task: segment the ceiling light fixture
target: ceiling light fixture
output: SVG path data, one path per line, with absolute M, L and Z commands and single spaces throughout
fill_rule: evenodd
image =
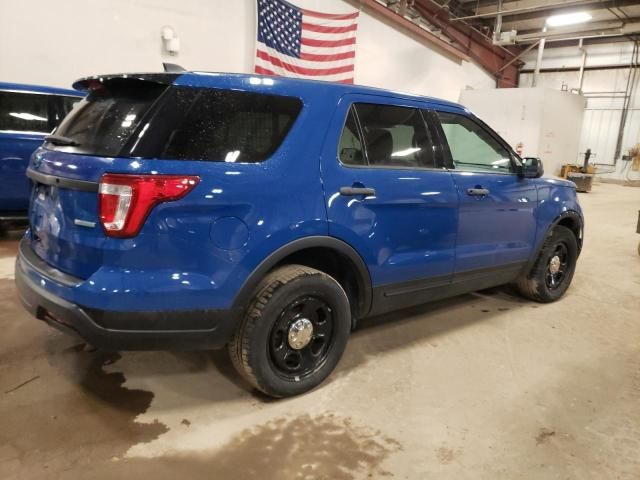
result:
M 570 25 L 582 23 L 586 22 L 592 19 L 592 17 L 589 13 L 585 12 L 575 12 L 573 13 L 554 15 L 546 19 L 546 24 L 552 27 L 557 27 Z

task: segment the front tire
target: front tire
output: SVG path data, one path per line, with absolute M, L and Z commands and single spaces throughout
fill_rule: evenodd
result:
M 228 347 L 229 354 L 234 365 L 239 372 L 251 385 L 272 397 L 286 397 L 303 393 L 317 386 L 333 371 L 344 351 L 350 331 L 351 317 L 348 298 L 339 283 L 330 276 L 315 269 L 298 265 L 288 265 L 269 273 L 262 281 L 252 302 Z
M 549 303 L 557 300 L 562 297 L 570 285 L 574 274 L 578 255 L 577 241 L 572 231 L 566 227 L 557 224 L 548 234 L 544 244 L 530 272 L 517 280 L 516 285 L 522 295 L 532 300 L 542 303 Z

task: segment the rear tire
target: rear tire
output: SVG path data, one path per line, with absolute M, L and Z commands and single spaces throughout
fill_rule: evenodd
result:
M 235 368 L 251 385 L 272 397 L 286 397 L 303 393 L 317 386 L 333 371 L 344 351 L 350 331 L 351 317 L 348 298 L 339 283 L 327 274 L 308 267 L 297 265 L 288 265 L 269 273 L 262 281 L 252 302 L 228 347 L 228 351 Z
M 549 303 L 557 300 L 562 297 L 570 285 L 574 274 L 578 255 L 577 241 L 573 232 L 564 226 L 557 225 L 549 232 L 537 259 L 531 270 L 516 281 L 516 286 L 521 294 L 525 297 L 541 303 Z

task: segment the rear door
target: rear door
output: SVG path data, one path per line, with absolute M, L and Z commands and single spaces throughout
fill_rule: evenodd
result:
M 504 269 L 518 270 L 530 257 L 536 232 L 537 191 L 533 181 L 518 176 L 516 170 L 516 160 L 503 140 L 485 125 L 473 117 L 456 112 L 443 109 L 435 112 L 434 118 L 439 124 L 453 179 L 457 188 L 460 204 L 456 251 L 456 277 L 463 277 L 466 272 L 473 275 Z
M 363 256 L 368 266 L 374 287 L 374 313 L 396 308 L 399 301 L 404 306 L 429 300 L 428 288 L 449 285 L 453 273 L 458 200 L 451 174 L 442 166 L 440 154 L 418 106 L 385 97 L 362 95 L 351 95 L 342 98 L 327 138 L 321 164 L 330 234 L 349 243 Z

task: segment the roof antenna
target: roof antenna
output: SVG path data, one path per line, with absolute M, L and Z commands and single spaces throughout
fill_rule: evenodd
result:
M 179 65 L 178 64 L 170 63 L 163 62 L 163 64 L 164 72 L 169 73 L 173 73 L 186 72 L 186 69 Z

